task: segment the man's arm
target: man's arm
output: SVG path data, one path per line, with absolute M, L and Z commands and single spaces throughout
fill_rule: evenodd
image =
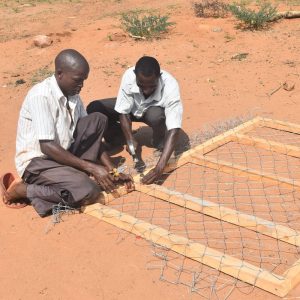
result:
M 41 140 L 40 143 L 41 151 L 46 155 L 57 162 L 61 164 L 76 168 L 89 174 L 92 174 L 103 190 L 107 192 L 111 192 L 115 189 L 114 180 L 113 176 L 109 172 L 113 167 L 113 165 L 107 157 L 109 156 L 102 153 L 100 160 L 105 166 L 101 166 L 96 164 L 79 158 L 63 148 L 52 140 Z
M 179 86 L 175 78 L 169 76 L 165 83 L 164 95 L 166 103 L 165 111 L 166 121 L 166 127 L 169 129 L 166 136 L 164 148 L 160 158 L 155 168 L 154 168 L 147 173 L 142 180 L 142 183 L 147 184 L 151 184 L 161 176 L 165 167 L 166 166 L 171 155 L 174 150 L 177 139 L 179 135 L 180 130 L 182 121 L 182 115 L 183 109 L 180 95 Z
M 121 128 L 124 134 L 126 141 L 127 147 L 127 151 L 129 150 L 128 147 L 128 142 L 131 141 L 132 141 L 134 148 L 137 149 L 137 142 L 133 136 L 132 131 L 132 122 L 130 118 L 129 114 L 120 114 L 120 118 L 119 116 Z
M 174 128 L 176 129 L 172 129 L 167 132 L 166 138 L 164 146 L 163 151 L 158 162 L 156 166 L 152 169 L 143 177 L 142 182 L 142 183 L 146 184 L 150 184 L 152 183 L 160 177 L 163 173 L 164 169 L 166 166 L 175 147 L 176 142 L 179 134 L 180 128 Z

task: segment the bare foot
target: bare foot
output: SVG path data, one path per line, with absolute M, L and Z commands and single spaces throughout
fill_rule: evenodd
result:
M 15 180 L 13 175 L 11 173 L 7 173 L 1 177 L 0 185 L 3 203 L 8 207 L 13 208 L 20 208 L 25 207 L 28 203 L 27 199 L 25 199 L 26 197 L 26 192 L 27 188 L 26 184 L 21 181 L 19 181 Z

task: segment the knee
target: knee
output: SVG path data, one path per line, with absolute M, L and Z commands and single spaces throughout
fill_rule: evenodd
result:
M 165 125 L 165 115 L 163 114 L 158 114 L 154 116 L 153 116 L 149 119 L 149 123 L 150 127 L 155 127 L 153 128 L 162 127 Z
M 94 112 L 99 112 L 103 113 L 104 111 L 104 107 L 100 100 L 95 100 L 88 104 L 88 106 L 86 108 L 87 113 L 90 114 Z
M 92 122 L 93 124 L 97 124 L 97 127 L 99 130 L 106 129 L 108 121 L 108 120 L 107 116 L 100 112 L 93 112 L 88 116 L 91 123 Z

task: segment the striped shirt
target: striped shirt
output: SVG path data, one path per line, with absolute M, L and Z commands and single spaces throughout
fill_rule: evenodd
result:
M 121 84 L 117 98 L 115 108 L 116 111 L 122 114 L 127 114 L 132 113 L 136 118 L 141 118 L 148 108 L 152 106 L 159 106 L 165 108 L 166 125 L 167 129 L 181 128 L 183 109 L 180 94 L 179 86 L 176 80 L 172 75 L 165 71 L 161 70 L 161 75 L 156 89 L 153 94 L 146 99 L 136 83 L 136 76 L 134 72 L 134 66 L 126 70 L 122 78 Z
M 28 93 L 22 105 L 19 117 L 16 142 L 16 154 L 15 161 L 18 174 L 22 176 L 27 166 L 34 157 L 46 157 L 41 151 L 39 140 L 51 140 L 57 143 L 63 148 L 67 150 L 73 141 L 73 135 L 78 119 L 87 115 L 79 95 L 69 96 L 68 99 L 64 96 L 57 83 L 55 76 L 53 75 L 42 82 L 34 86 Z

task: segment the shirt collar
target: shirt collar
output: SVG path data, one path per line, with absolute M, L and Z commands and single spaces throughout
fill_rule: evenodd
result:
M 56 79 L 55 75 L 52 75 L 50 78 L 50 84 L 51 82 L 53 96 L 64 104 L 65 105 L 67 100 L 66 98 L 59 87 Z
M 50 81 L 52 86 L 53 96 L 65 106 L 66 106 L 67 100 L 67 96 L 66 98 L 58 85 L 55 75 L 53 75 L 50 77 Z M 68 96 L 69 102 L 76 103 L 77 95 L 73 95 L 75 96 Z
M 160 101 L 161 99 L 162 93 L 163 87 L 164 89 L 164 84 L 160 76 L 158 83 L 158 85 L 156 89 L 152 95 L 147 99 L 145 100 L 152 99 L 150 100 Z M 136 77 L 130 89 L 130 92 L 137 94 L 143 94 L 140 91 L 140 89 L 137 84 L 136 81 Z

